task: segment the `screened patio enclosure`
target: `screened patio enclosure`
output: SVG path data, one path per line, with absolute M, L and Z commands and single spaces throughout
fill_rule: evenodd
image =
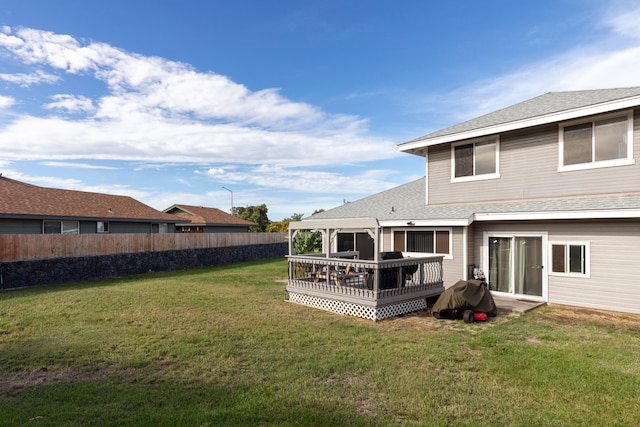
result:
M 418 257 L 406 257 L 400 252 L 382 252 L 381 228 L 377 220 L 372 218 L 353 218 L 346 219 L 305 220 L 291 223 L 289 227 L 289 244 L 287 289 L 289 301 L 328 311 L 375 320 L 401 315 L 426 308 L 426 299 L 444 292 L 442 256 Z M 296 241 L 304 237 L 304 233 L 320 233 L 322 240 L 322 253 L 295 253 Z

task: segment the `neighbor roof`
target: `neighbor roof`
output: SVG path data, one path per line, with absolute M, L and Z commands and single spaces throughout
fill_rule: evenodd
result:
M 65 219 L 80 219 L 144 221 L 175 222 L 175 217 L 161 212 L 128 196 L 124 196 L 42 187 L 18 181 L 4 177 L 0 175 L 0 217 L 31 217 Z
M 502 109 L 423 136 L 399 145 L 400 150 L 410 152 L 428 146 L 470 138 L 479 137 L 522 128 L 568 120 L 576 118 L 640 105 L 640 87 L 558 92 L 551 92 Z
M 176 204 L 163 211 L 183 219 L 180 223 L 186 222 L 196 226 L 244 226 L 249 227 L 258 225 L 256 223 L 242 219 L 230 214 L 226 213 L 220 209 L 200 206 L 194 206 L 188 205 Z

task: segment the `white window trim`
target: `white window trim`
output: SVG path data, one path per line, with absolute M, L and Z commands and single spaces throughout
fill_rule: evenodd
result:
M 500 165 L 499 161 L 500 157 L 500 139 L 499 135 L 494 135 L 496 136 L 479 138 L 451 144 L 451 178 L 450 182 L 454 183 L 476 181 L 494 179 L 500 178 Z M 496 145 L 495 159 L 496 173 L 475 175 L 462 177 L 455 177 L 455 147 L 462 145 L 477 144 L 491 141 L 495 141 Z M 474 168 L 475 166 L 475 156 L 474 158 Z
M 590 253 L 590 241 L 549 241 L 549 247 L 548 254 L 549 258 L 548 262 L 549 268 L 549 275 L 556 276 L 590 279 L 590 266 L 591 262 Z M 570 245 L 577 246 L 585 246 L 585 270 L 584 274 L 580 273 L 562 272 L 553 272 L 553 245 L 561 245 L 565 246 L 565 257 L 566 255 L 565 264 L 568 270 L 569 254 L 568 248 Z
M 633 144 L 634 146 L 633 133 L 634 123 L 633 116 L 633 110 L 629 110 L 625 112 L 620 112 L 596 116 L 589 119 L 590 120 L 580 119 L 559 123 L 559 140 L 558 163 L 558 172 L 563 172 L 602 168 L 615 167 L 635 164 L 635 160 L 633 157 Z M 602 161 L 593 161 L 586 163 L 575 164 L 564 166 L 564 128 L 567 127 L 587 123 L 593 123 L 597 121 L 610 119 L 627 115 L 627 154 L 626 158 L 617 159 Z
M 438 227 L 440 228 L 408 227 L 403 227 L 401 228 L 392 228 L 390 237 L 393 251 L 401 251 L 405 257 L 418 257 L 439 256 L 443 256 L 444 259 L 453 259 L 453 228 L 446 228 Z M 403 248 L 399 249 L 395 248 L 394 233 L 398 231 L 405 232 L 405 248 L 406 246 L 406 231 L 430 231 L 434 232 L 439 231 L 447 231 L 449 239 L 448 248 L 449 246 L 449 253 L 437 253 L 415 252 L 408 252 Z M 435 233 L 433 238 L 435 239 Z
M 548 232 L 512 232 L 508 231 L 498 232 L 489 232 L 485 231 L 483 234 L 482 243 L 480 249 L 482 256 L 482 260 L 480 264 L 486 276 L 487 284 L 491 279 L 489 265 L 489 246 L 487 242 L 489 237 L 504 237 L 508 238 L 523 237 L 540 237 L 542 240 L 542 258 L 543 262 L 550 259 L 550 247 L 548 243 Z M 548 277 L 551 269 L 548 265 L 544 265 L 542 272 L 542 301 L 549 301 L 549 284 Z M 507 295 L 510 297 L 515 294 L 495 291 L 492 291 L 492 293 Z M 527 298 L 535 299 L 535 296 L 527 296 Z

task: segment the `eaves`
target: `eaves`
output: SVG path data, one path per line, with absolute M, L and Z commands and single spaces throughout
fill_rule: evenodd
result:
M 611 101 L 585 107 L 581 107 L 515 121 L 458 132 L 431 138 L 416 139 L 399 145 L 399 151 L 408 152 L 422 148 L 469 139 L 492 135 L 500 134 L 506 132 L 531 127 L 565 121 L 597 114 L 635 107 L 640 103 L 640 97 L 636 96 L 619 100 Z

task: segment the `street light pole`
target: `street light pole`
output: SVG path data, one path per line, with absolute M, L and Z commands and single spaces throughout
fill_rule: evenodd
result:
M 222 188 L 230 192 L 231 200 L 231 207 L 230 212 L 233 216 L 233 191 L 223 186 L 220 188 Z

